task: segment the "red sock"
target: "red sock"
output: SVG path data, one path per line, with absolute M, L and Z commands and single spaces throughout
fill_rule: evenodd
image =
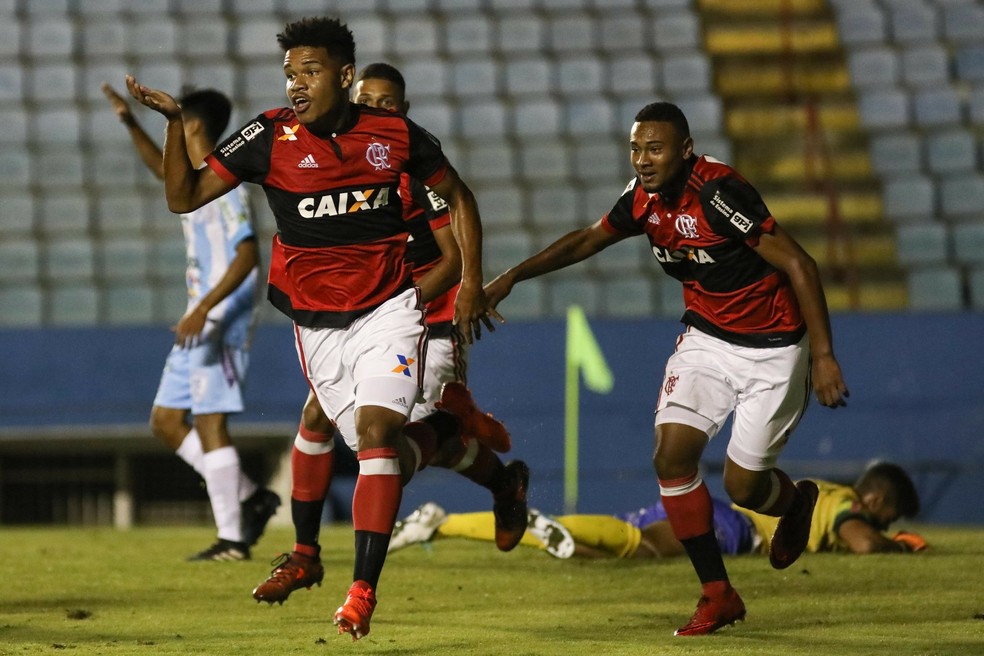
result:
M 334 447 L 333 435 L 313 432 L 300 425 L 291 454 L 292 486 L 291 497 L 300 501 L 319 501 L 325 499 L 329 490 L 333 473 Z
M 402 498 L 402 488 L 399 462 L 396 449 L 390 448 L 377 448 L 360 451 L 358 455 L 360 470 L 354 492 L 352 504 L 353 525 L 356 531 L 364 530 L 388 535 L 392 532 Z
M 659 482 L 663 505 L 676 538 L 681 541 L 699 536 L 713 531 L 713 508 L 709 491 L 696 471 L 692 475 L 678 479 L 660 479 Z

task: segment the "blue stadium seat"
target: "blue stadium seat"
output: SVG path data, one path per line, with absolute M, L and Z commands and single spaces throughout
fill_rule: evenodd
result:
M 443 142 L 447 139 L 457 136 L 457 128 L 455 110 L 451 103 L 443 100 L 427 101 L 416 100 L 412 96 L 411 103 L 410 116 L 412 120 L 425 128 Z M 407 89 L 413 89 L 412 84 Z
M 9 107 L 0 107 L 0 123 L 5 127 L 0 132 L 0 153 L 0 162 L 7 150 L 11 150 L 25 145 L 30 135 L 28 131 L 29 120 L 27 111 L 21 104 Z M 3 185 L 3 177 L 0 175 L 0 185 Z M 33 125 L 33 118 L 30 123 Z
M 407 83 L 407 94 L 412 106 L 416 106 L 419 98 L 432 96 L 442 96 L 448 92 L 448 72 L 449 64 L 440 57 L 417 57 L 403 64 L 401 71 Z
M 629 6 L 617 12 L 607 12 L 601 15 L 599 19 L 600 25 L 601 42 L 606 52 L 643 49 L 649 45 L 645 29 L 646 21 Z
M 71 19 L 64 15 L 50 15 L 46 14 L 30 18 L 22 44 L 23 52 L 35 59 L 51 59 L 70 60 L 76 51 L 76 29 Z
M 943 26 L 945 41 L 950 44 L 971 43 L 979 43 L 981 38 L 981 25 L 984 25 L 984 6 L 977 2 L 958 2 L 943 4 L 941 8 L 943 13 Z
M 577 266 L 553 274 L 545 279 L 548 285 L 548 297 L 547 310 L 548 316 L 559 318 L 566 317 L 568 308 L 573 305 L 579 305 L 589 317 L 601 316 L 603 295 L 600 282 L 595 279 L 584 271 L 584 264 Z
M 947 83 L 950 77 L 949 68 L 949 56 L 946 50 L 938 43 L 916 45 L 905 49 L 902 53 L 902 77 L 905 84 L 911 87 L 936 86 Z
M 483 15 L 464 15 L 451 17 L 445 23 L 444 33 L 446 41 L 446 51 L 452 56 L 463 54 L 487 55 L 493 48 L 493 31 L 491 23 Z
M 968 265 L 984 265 L 984 214 L 975 222 L 958 224 L 953 226 L 952 231 L 954 258 L 957 263 Z
M 240 95 L 238 91 L 238 74 L 237 67 L 228 65 L 227 60 L 221 60 L 217 63 L 211 59 L 194 59 L 186 61 L 181 70 L 183 84 L 188 85 L 196 89 L 213 88 L 226 94 L 235 102 Z M 229 128 L 237 128 L 248 118 L 253 118 L 250 116 L 241 118 L 233 116 L 230 121 Z
M 898 223 L 928 221 L 936 217 L 936 190 L 932 180 L 927 176 L 919 174 L 907 174 L 900 178 L 895 178 L 885 181 L 883 195 L 885 216 L 891 220 Z
M 956 220 L 968 219 L 977 221 L 984 220 L 984 174 L 977 172 L 954 176 L 948 176 L 942 180 L 940 193 L 941 197 L 941 206 L 944 217 Z
M 880 175 L 896 174 L 919 171 L 922 166 L 922 141 L 916 133 L 907 131 L 877 135 L 872 138 L 870 155 L 873 168 Z
M 521 229 L 489 234 L 483 240 L 483 260 L 484 272 L 490 279 L 532 255 L 535 251 L 533 242 L 528 232 Z
M 7 239 L 31 236 L 34 230 L 35 201 L 34 196 L 28 189 L 4 189 L 0 196 L 0 243 Z
M 187 57 L 202 58 L 225 58 L 230 51 L 232 38 L 232 29 L 223 14 L 194 14 L 189 16 L 182 21 L 179 28 L 180 54 Z M 272 46 L 276 44 L 268 38 L 267 42 L 270 46 L 271 58 L 277 52 Z M 227 89 L 216 84 L 210 86 Z M 228 69 L 228 62 L 222 62 Z M 195 0 L 196 6 L 199 0 Z
M 100 276 L 105 279 L 118 282 L 131 281 L 135 283 L 148 277 L 151 251 L 148 242 L 140 237 L 103 237 L 99 243 Z
M 249 59 L 276 58 L 279 49 L 276 43 L 275 37 L 283 28 L 283 21 L 271 16 L 250 16 L 240 19 L 236 24 L 231 46 L 233 53 L 243 58 Z M 350 25 L 354 32 L 354 27 Z
M 468 138 L 483 137 L 501 137 L 506 134 L 507 120 L 506 108 L 500 103 L 488 97 L 461 102 L 459 107 L 460 127 L 461 136 Z
M 393 35 L 397 34 L 393 22 L 388 20 L 381 20 L 377 14 L 356 14 L 346 20 L 347 24 L 352 31 L 358 45 L 357 60 L 363 64 L 378 61 L 393 61 L 394 52 Z M 432 49 L 429 53 L 421 52 L 417 54 L 435 54 Z M 413 39 L 420 38 L 419 35 L 413 35 Z
M 545 314 L 546 300 L 547 293 L 546 289 L 547 285 L 542 278 L 524 281 L 515 287 L 506 300 L 497 308 L 508 321 L 523 320 L 534 320 L 543 318 Z
M 968 93 L 967 104 L 968 102 L 968 112 L 970 121 L 976 124 L 984 124 L 984 83 L 970 89 Z
M 80 68 L 78 97 L 89 101 L 88 109 L 92 113 L 99 115 L 106 113 L 114 116 L 101 90 L 101 83 L 106 82 L 113 86 L 119 93 L 125 93 L 124 75 L 136 72 L 126 61 L 119 57 L 113 58 L 101 58 L 97 61 L 88 62 Z M 137 115 L 141 119 L 148 115 L 141 112 Z M 117 130 L 117 136 L 127 137 L 125 130 L 121 136 Z
M 440 36 L 437 22 L 427 16 L 407 15 L 405 16 L 398 15 L 393 18 L 392 25 L 392 34 L 397 36 L 388 44 L 396 55 L 432 55 L 437 53 Z
M 646 277 L 637 276 L 629 278 L 619 278 L 606 280 L 602 288 L 603 302 L 603 311 L 606 316 L 617 318 L 633 318 L 650 317 L 657 313 L 652 281 Z
M 469 58 L 461 57 L 456 59 L 452 65 L 452 83 L 450 88 L 451 92 L 460 98 L 478 96 L 493 96 L 499 92 L 499 67 L 496 61 L 487 57 Z
M 539 55 L 535 57 L 514 57 L 507 60 L 504 65 L 505 69 L 505 91 L 512 96 L 526 94 L 542 96 L 548 91 L 554 89 L 554 70 L 550 63 Z
M 170 0 L 147 0 L 137 3 L 125 3 L 124 7 L 126 10 L 135 14 L 154 14 L 161 15 L 171 10 L 171 4 Z
M 956 311 L 962 308 L 962 284 L 960 274 L 956 269 L 948 266 L 913 269 L 908 272 L 907 277 L 909 308 L 916 311 Z
M 957 77 L 964 81 L 977 83 L 984 82 L 984 46 L 972 46 L 964 47 L 957 51 L 956 56 L 956 69 Z
M 527 220 L 535 226 L 539 234 L 549 233 L 554 234 L 572 230 L 586 223 L 583 214 L 583 208 L 580 204 L 578 190 L 568 183 L 555 184 L 545 183 L 535 186 L 532 190 L 530 196 L 530 208 Z
M 708 57 L 705 53 L 698 51 L 687 52 L 683 51 L 675 51 L 665 55 L 662 67 L 663 88 L 671 94 L 679 94 L 711 91 L 711 69 Z
M 34 154 L 34 169 L 45 185 L 51 188 L 82 187 L 84 183 L 84 172 L 85 166 L 82 152 L 75 148 L 57 147 L 40 150 Z
M 520 142 L 518 153 L 521 175 L 523 180 L 533 184 L 543 181 L 556 181 L 569 178 L 571 171 L 571 151 L 568 139 L 550 138 L 545 136 L 528 142 Z
M 186 312 L 188 303 L 188 293 L 182 276 L 179 274 L 166 281 L 158 282 L 153 285 L 155 310 L 154 315 L 154 321 L 168 326 L 172 325 Z M 274 322 L 278 317 L 285 320 L 285 316 L 264 303 L 262 322 Z
M 131 185 L 125 184 L 117 188 L 104 189 L 95 197 L 97 230 L 100 235 L 119 234 L 139 234 L 142 230 L 145 218 L 145 212 L 143 199 L 139 192 L 132 190 Z
M 932 41 L 939 38 L 940 32 L 938 17 L 935 8 L 922 3 L 912 2 L 907 2 L 887 9 L 888 13 L 891 35 L 894 42 L 900 44 L 907 43 Z
M 873 2 L 861 2 L 851 1 L 838 8 L 836 16 L 840 41 L 849 48 L 871 45 L 881 45 L 885 43 L 887 38 L 887 23 L 883 10 Z
M 144 325 L 152 323 L 155 315 L 155 295 L 151 287 L 144 283 L 132 282 L 124 285 L 111 285 L 105 289 L 105 298 L 106 306 L 105 321 L 111 325 Z
M 703 42 L 699 17 L 691 10 L 676 12 L 671 12 L 657 15 L 653 23 L 653 46 L 669 58 L 679 51 L 699 47 Z
M 522 137 L 542 135 L 555 136 L 561 132 L 563 119 L 563 114 L 560 104 L 551 98 L 540 97 L 527 100 L 518 100 L 513 103 L 513 128 L 516 134 Z
M 586 182 L 607 178 L 618 177 L 626 171 L 626 166 L 628 161 L 627 148 L 624 143 L 609 138 L 580 139 L 574 144 L 573 161 L 573 173 L 578 180 Z
M 150 277 L 156 281 L 166 283 L 180 281 L 184 285 L 184 278 L 187 262 L 187 249 L 183 238 L 178 231 L 175 235 L 165 238 L 155 239 L 152 243 L 151 253 L 148 272 Z
M 548 45 L 553 52 L 565 55 L 577 52 L 592 51 L 597 47 L 596 39 L 597 35 L 596 25 L 590 15 L 573 10 L 561 12 L 550 17 L 548 24 Z
M 683 314 L 685 309 L 682 290 L 679 282 L 661 272 L 658 272 L 653 275 L 658 292 L 657 305 L 657 315 L 664 318 L 679 319 Z
M 0 153 L 0 190 L 5 188 L 22 189 L 27 188 L 31 181 L 31 157 L 25 150 L 10 148 L 5 148 Z
M 502 52 L 515 53 L 537 53 L 546 47 L 546 27 L 537 15 L 524 13 L 520 14 L 504 15 L 498 19 L 497 42 L 497 49 Z
M 481 184 L 476 186 L 475 193 L 481 213 L 483 224 L 489 232 L 514 230 L 519 229 L 527 219 L 524 199 L 522 191 L 516 184 Z
M 31 125 L 44 125 L 46 129 L 32 131 L 32 135 L 37 142 L 44 144 L 55 144 L 64 145 L 77 144 L 80 140 L 80 114 L 74 106 L 70 108 L 58 108 L 50 109 L 44 106 L 31 114 Z
M 560 93 L 575 97 L 585 94 L 597 95 L 603 93 L 605 81 L 604 66 L 598 57 L 578 55 L 561 59 L 557 65 L 557 88 Z
M 0 314 L 0 326 L 10 328 L 37 327 L 41 325 L 43 317 L 43 295 L 40 288 L 35 285 L 16 284 L 16 286 L 6 287 L 0 286 L 0 306 L 4 310 Z
M 883 90 L 861 91 L 858 104 L 862 126 L 876 130 L 904 128 L 910 124 L 910 101 L 907 93 L 899 89 L 881 89 Z
M 21 48 L 22 28 L 21 21 L 14 16 L 8 16 L 0 21 L 0 57 L 6 60 L 12 60 L 17 58 L 21 53 Z
M 176 58 L 161 57 L 157 58 L 145 58 L 130 72 L 134 73 L 138 81 L 149 86 L 173 93 L 179 93 L 184 82 L 184 74 L 181 66 Z M 125 91 L 122 84 L 116 89 L 120 92 Z M 284 85 L 281 83 L 281 92 Z
M 975 136 L 971 131 L 961 128 L 955 128 L 947 130 L 928 134 L 926 138 L 928 167 L 930 171 L 941 174 L 948 173 L 973 171 L 977 164 L 977 158 Z
M 156 61 L 169 60 L 179 53 L 179 46 L 178 39 L 179 29 L 174 18 L 168 14 L 145 15 L 135 19 L 128 27 L 128 41 L 127 54 L 141 60 L 152 60 Z
M 575 135 L 593 135 L 612 134 L 618 127 L 616 123 L 616 107 L 606 98 L 589 98 L 582 100 L 571 100 L 566 104 L 567 114 L 566 126 L 569 133 Z
M 950 236 L 948 226 L 942 223 L 933 222 L 899 226 L 896 232 L 896 256 L 900 265 L 907 267 L 931 265 L 935 266 L 947 264 L 950 253 Z
M 704 133 L 717 134 L 721 132 L 723 124 L 723 111 L 721 98 L 715 93 L 701 93 L 678 99 L 676 103 L 684 113 L 687 118 L 692 134 L 700 134 Z
M 128 41 L 127 32 L 128 26 L 113 15 L 100 15 L 96 17 L 87 19 L 83 22 L 81 39 L 82 51 L 88 61 L 117 57 L 126 53 Z
M 463 12 L 468 13 L 475 12 L 483 8 L 485 4 L 483 0 L 436 0 L 439 11 L 447 15 L 451 16 L 456 13 Z
M 627 238 L 607 248 L 600 254 L 592 258 L 590 264 L 594 270 L 608 274 L 617 275 L 623 278 L 628 279 L 642 275 L 645 266 L 652 258 L 651 251 L 648 241 L 645 237 L 637 236 Z
M 36 240 L 29 238 L 22 238 L 14 239 L 4 238 L 0 243 L 0 287 L 7 286 L 17 283 L 37 281 L 39 274 L 39 250 Z
M 609 60 L 607 78 L 612 92 L 617 95 L 634 94 L 649 94 L 654 97 L 661 84 L 661 72 L 662 66 L 659 58 L 644 51 L 630 51 L 613 57 Z
M 51 289 L 48 298 L 48 310 L 51 324 L 58 326 L 86 326 L 98 324 L 102 315 L 99 295 L 96 288 L 90 285 L 81 285 L 73 282 L 64 286 L 57 286 Z
M 628 174 L 621 177 L 609 177 L 584 183 L 583 197 L 579 223 L 586 225 L 598 220 L 605 214 L 610 211 L 626 187 L 632 175 Z
M 872 47 L 858 48 L 848 53 L 848 68 L 853 85 L 858 88 L 870 89 L 895 86 L 900 78 L 900 68 L 897 54 L 895 50 L 885 45 L 878 45 Z
M 76 281 L 92 279 L 95 272 L 95 251 L 93 243 L 88 237 L 83 237 L 55 239 L 48 241 L 45 245 L 42 256 L 44 264 L 42 272 L 46 279 L 52 281 Z
M 223 11 L 224 7 L 224 0 L 175 0 L 174 8 L 182 15 L 198 18 L 203 15 L 202 20 L 207 20 Z M 304 7 L 296 7 L 294 11 L 303 11 Z

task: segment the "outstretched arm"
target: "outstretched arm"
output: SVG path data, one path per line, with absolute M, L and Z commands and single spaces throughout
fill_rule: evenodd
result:
M 120 121 L 126 126 L 136 149 L 142 160 L 149 170 L 159 179 L 163 179 L 164 175 L 163 168 L 163 153 L 156 143 L 151 139 L 135 118 L 126 100 L 115 91 L 108 83 L 104 82 L 100 87 Z
M 890 538 L 866 522 L 859 519 L 848 519 L 842 523 L 838 530 L 838 534 L 852 552 L 858 554 L 904 552 L 920 551 L 926 548 L 925 540 L 913 533 L 901 533 L 895 538 Z
M 812 380 L 815 394 L 820 403 L 829 407 L 844 406 L 849 395 L 838 363 L 834 355 L 828 308 L 816 263 L 789 234 L 776 224 L 772 234 L 763 234 L 755 250 L 759 255 L 787 275 L 793 288 L 808 331 L 812 361 Z
M 234 185 L 227 183 L 210 168 L 195 169 L 190 162 L 180 108 L 174 98 L 164 92 L 140 85 L 131 74 L 125 77 L 129 94 L 139 102 L 163 115 L 167 121 L 163 153 L 163 167 L 166 198 L 169 210 L 176 213 L 187 213 L 199 208 L 233 189 Z
M 612 233 L 605 229 L 600 220 L 591 226 L 566 234 L 541 251 L 504 272 L 487 285 L 485 289 L 490 306 L 494 308 L 510 293 L 514 285 L 520 281 L 536 277 L 577 263 L 593 255 L 624 238 L 623 235 Z
M 480 339 L 482 322 L 491 332 L 495 329 L 489 316 L 502 320 L 501 316 L 489 304 L 482 286 L 483 281 L 482 262 L 482 228 L 477 203 L 473 194 L 454 169 L 449 167 L 448 172 L 442 180 L 431 189 L 448 203 L 453 233 L 461 254 L 461 281 L 455 304 L 454 324 L 461 328 L 466 342 L 471 343 L 476 339 Z

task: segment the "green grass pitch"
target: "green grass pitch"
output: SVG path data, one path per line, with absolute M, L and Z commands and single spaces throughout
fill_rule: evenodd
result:
M 52 654 L 81 655 L 178 654 L 277 656 L 291 654 L 512 655 L 706 654 L 725 655 L 952 655 L 984 654 L 984 529 L 920 526 L 933 547 L 923 554 L 886 556 L 806 555 L 786 572 L 773 571 L 764 557 L 734 557 L 726 560 L 733 580 L 748 606 L 747 621 L 705 638 L 674 638 L 671 632 L 690 618 L 700 587 L 687 561 L 560 561 L 524 546 L 504 555 L 487 543 L 447 540 L 390 554 L 378 592 L 379 602 L 369 636 L 353 644 L 348 636 L 338 636 L 329 619 L 351 583 L 352 533 L 348 526 L 325 527 L 322 536 L 326 574 L 324 586 L 296 592 L 283 606 L 254 603 L 249 592 L 270 572 L 269 560 L 293 543 L 290 529 L 270 529 L 255 550 L 253 561 L 234 563 L 188 563 L 183 558 L 206 545 L 213 535 L 205 527 L 141 528 L 123 532 L 107 529 L 22 528 L 0 526 L 0 655 Z

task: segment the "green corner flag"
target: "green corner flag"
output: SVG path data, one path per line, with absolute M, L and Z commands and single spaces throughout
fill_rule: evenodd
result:
M 567 319 L 565 417 L 565 471 L 564 496 L 565 512 L 572 513 L 576 511 L 578 491 L 578 435 L 579 413 L 579 372 L 583 372 L 584 381 L 587 389 L 594 392 L 604 394 L 611 392 L 614 384 L 613 377 L 581 307 L 575 305 L 568 308 Z

